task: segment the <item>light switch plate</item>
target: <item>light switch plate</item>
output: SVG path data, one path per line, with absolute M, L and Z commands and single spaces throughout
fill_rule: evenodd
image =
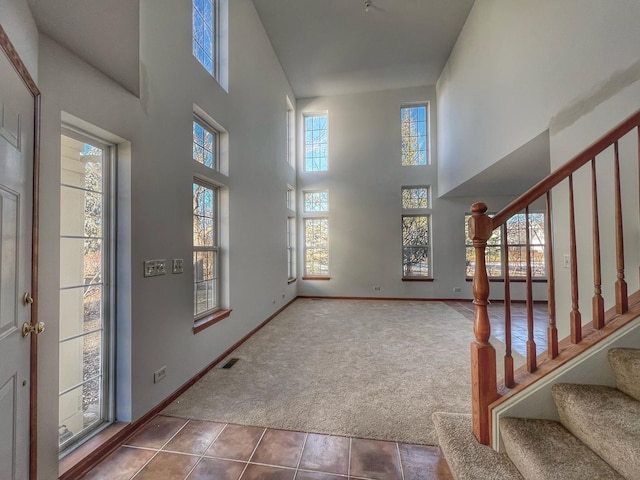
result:
M 183 259 L 173 259 L 172 268 L 173 275 L 174 274 L 179 274 L 183 273 Z
M 158 259 L 156 260 L 148 260 L 144 261 L 144 277 L 150 277 L 157 276 L 166 274 L 166 268 L 165 270 L 166 260 L 164 259 Z

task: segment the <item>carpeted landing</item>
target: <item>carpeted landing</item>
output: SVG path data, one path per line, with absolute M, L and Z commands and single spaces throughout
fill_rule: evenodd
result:
M 223 369 L 226 359 L 165 409 L 163 414 L 197 419 L 292 430 L 420 444 L 437 445 L 438 441 L 431 415 L 437 411 L 470 413 L 470 344 L 473 339 L 472 323 L 442 302 L 434 302 L 298 299 L 229 356 L 240 359 L 231 369 Z M 500 356 L 505 347 L 499 341 L 491 339 Z M 522 362 L 522 357 L 517 356 L 516 363 Z

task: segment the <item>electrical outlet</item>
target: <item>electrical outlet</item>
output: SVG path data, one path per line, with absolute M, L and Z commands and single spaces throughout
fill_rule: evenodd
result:
M 154 383 L 158 383 L 159 382 L 166 377 L 166 366 L 164 366 L 157 370 L 154 374 Z
M 379 286 L 373 286 L 373 290 L 376 291 L 381 291 L 381 287 Z
M 459 287 L 454 287 L 453 290 L 453 292 L 461 292 L 461 288 Z
M 564 268 L 570 268 L 570 255 L 568 254 L 564 254 L 563 259 L 563 264 Z

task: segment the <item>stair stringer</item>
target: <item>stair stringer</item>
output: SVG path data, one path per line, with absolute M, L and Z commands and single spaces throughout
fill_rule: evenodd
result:
M 506 453 L 499 430 L 501 417 L 537 418 L 560 421 L 559 416 L 551 394 L 551 387 L 556 383 L 575 383 L 610 386 L 615 387 L 615 379 L 607 358 L 608 350 L 617 347 L 638 348 L 640 344 L 640 316 L 629 323 L 578 356 L 560 367 L 517 394 L 493 408 L 491 419 L 493 427 L 492 432 L 492 444 L 494 449 L 501 453 Z

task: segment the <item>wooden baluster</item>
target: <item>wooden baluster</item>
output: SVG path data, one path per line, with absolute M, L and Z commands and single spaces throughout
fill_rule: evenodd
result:
M 593 326 L 596 330 L 604 327 L 605 320 L 604 313 L 604 300 L 602 296 L 601 283 L 601 265 L 599 221 L 598 202 L 595 158 L 591 160 L 592 182 L 592 199 L 593 231 L 593 256 L 594 278 L 594 294 L 592 298 Z
M 537 369 L 536 346 L 534 335 L 533 301 L 532 286 L 531 246 L 530 237 L 529 207 L 527 206 L 525 210 L 525 224 L 526 230 L 525 234 L 526 244 L 526 250 L 525 254 L 526 264 L 526 297 L 527 319 L 528 340 L 527 341 L 527 370 L 531 373 Z
M 556 322 L 555 287 L 553 245 L 552 222 L 552 208 L 551 193 L 547 191 L 546 198 L 545 238 L 545 244 L 547 255 L 547 272 L 548 294 L 548 307 L 549 325 L 547 330 L 548 346 L 548 354 L 552 359 L 558 356 L 558 338 Z
M 475 269 L 473 281 L 473 291 L 475 308 L 474 329 L 475 341 L 471 343 L 472 404 L 472 416 L 473 430 L 477 440 L 482 444 L 490 445 L 490 426 L 489 405 L 498 398 L 496 375 L 496 353 L 494 347 L 489 343 L 490 331 L 490 324 L 487 309 L 489 293 L 489 283 L 486 269 L 485 256 L 486 244 L 492 233 L 492 219 L 486 215 L 487 207 L 485 203 L 475 203 L 471 208 L 472 216 L 469 220 L 469 235 L 473 243 L 475 251 Z
M 505 346 L 504 369 L 504 382 L 506 387 L 511 388 L 515 385 L 514 372 L 514 363 L 512 355 L 511 314 L 510 281 L 508 251 L 507 230 L 506 222 L 501 227 L 503 251 L 502 250 L 504 269 L 504 302 L 505 324 Z
M 574 197 L 573 188 L 573 178 L 570 174 L 568 178 L 569 184 L 570 218 L 570 244 L 571 292 L 572 308 L 570 315 L 571 342 L 575 344 L 579 343 L 582 339 L 581 314 L 579 310 L 579 304 L 577 258 L 577 256 Z
M 616 313 L 621 314 L 628 312 L 628 303 L 627 286 L 624 275 L 624 253 L 623 226 L 620 179 L 619 152 L 618 141 L 614 142 L 615 195 L 616 207 L 615 205 L 616 225 L 616 256 L 617 280 L 615 285 L 616 307 Z

